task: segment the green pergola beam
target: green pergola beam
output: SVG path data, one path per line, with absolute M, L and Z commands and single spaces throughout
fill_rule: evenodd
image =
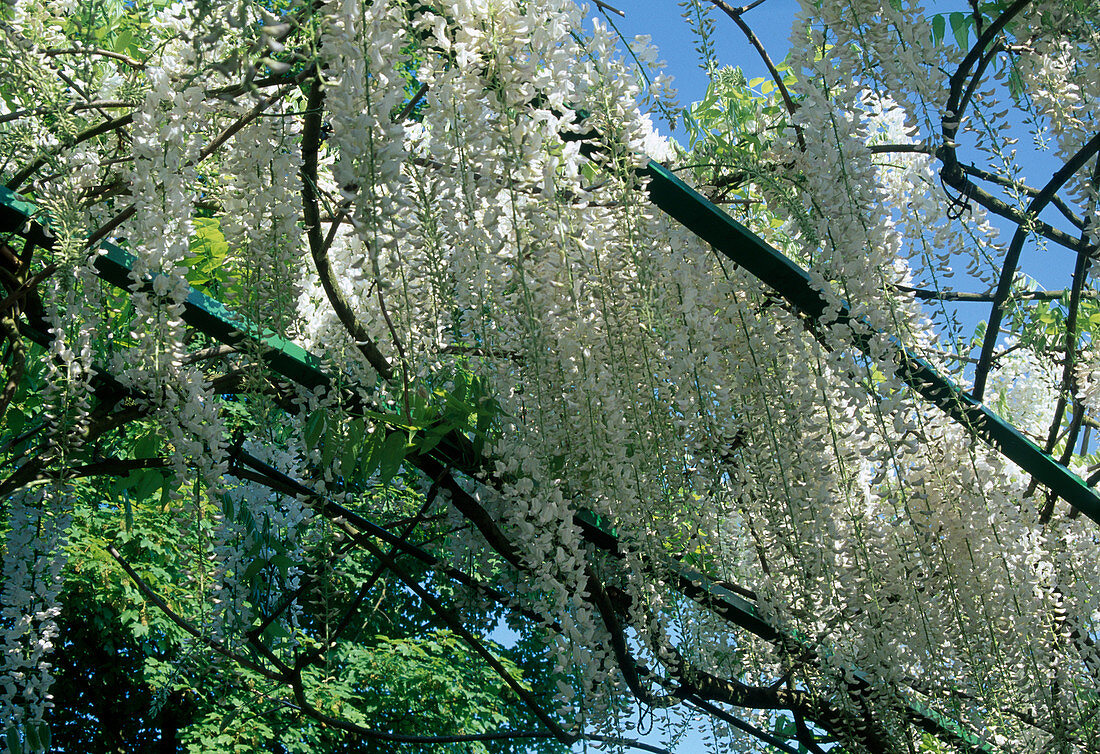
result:
M 827 307 L 827 302 L 806 271 L 747 229 L 677 177 L 667 168 L 651 160 L 641 174 L 649 178 L 648 190 L 652 202 L 670 216 L 783 297 L 793 309 L 807 318 L 807 327 L 827 349 L 830 345 L 819 322 Z M 897 350 L 898 376 L 915 391 L 1092 520 L 1100 524 L 1100 496 L 1079 477 L 1028 439 L 1017 429 L 956 385 L 928 362 L 908 349 L 894 337 L 889 337 Z M 851 345 L 866 353 L 871 338 L 869 325 L 854 318 L 847 306 L 841 305 L 837 321 Z
M 781 295 L 797 311 L 808 318 L 811 331 L 824 343 L 823 331 L 814 326 L 828 304 L 804 270 L 680 180 L 665 167 L 652 160 L 643 172 L 650 180 L 648 189 L 652 203 Z M 898 376 L 909 386 L 1094 521 L 1100 523 L 1100 497 L 1084 481 L 1037 446 L 1006 421 L 958 387 L 925 360 L 891 337 L 898 352 Z M 332 384 L 331 377 L 322 370 L 320 360 L 297 345 L 240 317 L 212 298 L 192 289 L 184 303 L 183 321 L 225 344 L 236 346 L 249 339 L 260 345 L 262 356 L 276 373 L 311 389 Z M 103 243 L 95 264 L 100 276 L 119 287 L 131 288 L 132 255 L 112 243 Z M 0 219 L 7 228 L 19 228 L 34 216 L 35 208 L 10 190 L 0 186 Z M 856 329 L 846 328 L 851 345 L 864 351 L 868 345 L 867 325 Z M 50 239 L 36 222 L 22 234 L 39 245 L 49 245 Z M 854 322 L 848 308 L 842 305 L 837 322 L 838 326 Z
M 236 347 L 247 341 L 260 350 L 265 360 L 276 373 L 310 388 L 332 385 L 333 379 L 320 368 L 321 360 L 295 344 L 259 327 L 215 300 L 192 288 L 184 302 L 182 317 L 186 323 L 213 339 Z M 678 564 L 670 564 L 682 592 L 690 598 L 703 603 L 731 622 L 767 640 L 777 640 L 779 633 L 761 618 L 750 601 L 716 584 L 706 576 Z M 0 228 L 16 228 L 19 235 L 41 247 L 52 247 L 53 240 L 43 225 L 34 220 L 37 208 L 0 185 Z M 137 283 L 132 276 L 134 256 L 112 243 L 102 242 L 93 265 L 101 278 L 124 290 L 133 291 L 136 283 L 144 292 L 152 289 L 152 279 Z M 589 541 L 610 552 L 618 551 L 618 539 L 608 522 L 587 511 L 576 513 L 575 519 Z M 458 447 L 455 453 L 442 457 L 441 461 L 467 471 L 469 454 Z M 448 450 L 442 442 L 436 452 Z
M 288 379 L 313 389 L 319 386 L 329 386 L 333 381 L 321 368 L 321 360 L 295 344 L 233 312 L 216 300 L 191 287 L 183 306 L 182 319 L 189 325 L 220 342 L 236 347 L 250 340 L 258 348 L 261 356 L 273 371 Z M 7 188 L 0 186 L 0 227 L 21 229 L 19 235 L 41 247 L 51 247 L 53 240 L 41 223 L 34 221 L 38 209 Z M 136 282 L 131 276 L 135 257 L 111 242 L 101 242 L 93 264 L 99 277 L 125 290 L 133 291 Z M 152 291 L 152 279 L 142 281 L 137 287 L 148 293 Z
M 294 343 L 269 330 L 264 330 L 249 320 L 233 312 L 216 300 L 191 287 L 183 306 L 182 320 L 210 337 L 234 347 L 250 341 L 260 347 L 260 355 L 273 371 L 310 389 L 331 384 L 331 379 L 321 368 L 321 360 Z M 132 290 L 135 283 L 131 275 L 135 258 L 132 254 L 111 243 L 103 242 L 100 247 L 102 252 L 93 263 L 101 278 L 123 289 Z M 141 290 L 152 290 L 152 280 L 141 283 Z

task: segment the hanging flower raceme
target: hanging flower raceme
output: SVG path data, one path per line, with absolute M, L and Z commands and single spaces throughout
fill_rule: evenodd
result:
M 65 495 L 41 488 L 18 494 L 10 500 L 12 526 L 5 540 L 3 566 L 3 588 L 0 594 L 0 613 L 3 623 L 3 668 L 0 677 L 0 713 L 8 724 L 25 728 L 40 724 L 51 699 L 49 691 L 53 681 L 50 656 L 58 637 L 57 618 L 59 614 L 58 597 L 64 563 L 64 533 L 67 526 Z
M 111 139 L 90 138 L 50 154 L 73 178 L 37 192 L 57 221 L 106 223 L 134 261 L 124 305 L 94 287 L 87 271 L 56 300 L 50 383 L 66 454 L 89 453 L 91 363 L 100 358 L 124 388 L 111 398 L 163 440 L 163 458 L 124 458 L 167 468 L 160 507 L 172 511 L 194 590 L 186 617 L 202 647 L 264 663 L 303 700 L 310 670 L 280 662 L 328 663 L 360 607 L 339 613 L 330 587 L 366 568 L 364 518 L 387 522 L 387 546 L 422 539 L 433 566 L 493 581 L 493 589 L 472 586 L 461 609 L 488 623 L 487 594 L 501 598 L 548 631 L 557 718 L 568 729 L 618 733 L 623 687 L 653 707 L 692 695 L 807 715 L 856 750 L 876 740 L 888 751 L 911 744 L 915 694 L 938 710 L 981 718 L 1017 747 L 1039 750 L 1037 730 L 1087 725 L 1100 575 L 1092 530 L 1080 519 L 1051 520 L 1023 474 L 916 396 L 896 374 L 901 344 L 965 378 L 946 311 L 923 308 L 912 291 L 936 288 L 955 265 L 992 287 L 998 272 L 984 243 L 996 232 L 980 208 L 964 214 L 940 186 L 932 140 L 952 131 L 945 74 L 966 52 L 924 43 L 930 26 L 911 2 L 808 2 L 788 61 L 799 106 L 778 127 L 743 124 L 769 148 L 743 190 L 761 198 L 746 220 L 805 268 L 830 307 L 813 325 L 647 201 L 643 153 L 677 159 L 637 105 L 648 90 L 612 32 L 566 0 L 294 3 L 281 18 L 242 2 L 223 12 L 180 3 L 150 17 L 143 57 L 119 81 L 89 73 L 95 91 L 141 96 Z M 45 703 L 68 490 L 61 458 L 50 483 L 18 492 L 4 558 L 5 712 L 11 720 L 39 720 Z M 1054 122 L 1063 157 L 1087 139 L 1092 81 L 1072 65 L 1071 49 L 1036 34 L 1020 72 Z M 1002 358 L 988 395 L 1038 436 L 1056 407 L 1049 361 Z M 749 601 L 768 641 L 735 630 L 713 604 L 684 596 L 704 583 Z M 23 134 L 6 154 L 31 159 L 25 135 L 51 133 L 44 120 L 12 118 Z M 16 14 L 25 33 L 50 36 L 42 10 L 21 3 Z M 1076 364 L 1082 405 L 1095 403 L 1094 364 Z M 133 438 L 111 426 L 103 447 L 130 449 Z M 614 532 L 614 557 L 601 549 L 592 522 Z M 639 41 L 632 54 L 648 66 L 656 54 Z M 1077 23 L 1036 2 L 1068 29 Z

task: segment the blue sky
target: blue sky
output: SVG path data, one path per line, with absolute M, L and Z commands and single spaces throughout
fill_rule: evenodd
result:
M 606 13 L 625 38 L 630 39 L 637 35 L 649 35 L 660 52 L 660 59 L 667 62 L 666 71 L 674 77 L 681 107 L 702 99 L 707 87 L 707 77 L 699 65 L 700 59 L 696 51 L 697 41 L 682 15 L 683 10 L 676 0 L 608 0 L 608 4 L 624 12 L 626 17 Z M 799 5 L 797 0 L 768 0 L 743 16 L 762 42 L 775 62 L 780 62 L 789 47 L 788 37 Z M 725 15 L 714 9 L 712 16 L 715 22 L 714 40 L 716 57 L 720 65 L 740 66 L 749 79 L 767 75 L 767 69 L 744 36 Z M 593 4 L 593 16 L 600 15 Z

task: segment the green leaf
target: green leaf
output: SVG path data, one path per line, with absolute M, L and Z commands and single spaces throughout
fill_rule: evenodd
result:
M 364 440 L 360 464 L 360 472 L 363 478 L 367 478 L 378 468 L 381 458 L 381 449 L 386 431 L 380 427 L 376 427 L 372 433 Z
M 263 633 L 264 637 L 269 643 L 276 639 L 281 639 L 289 637 L 291 635 L 284 626 L 278 621 L 272 621 L 265 629 Z
M 400 468 L 405 456 L 406 448 L 406 433 L 399 431 L 392 431 L 384 440 L 379 454 L 380 458 L 380 477 L 382 482 L 387 483 L 394 477 Z
M 124 515 L 125 529 L 127 533 L 132 532 L 133 528 L 133 510 L 128 490 L 124 489 L 122 492 L 124 508 Z
M 423 439 L 418 444 L 418 449 L 420 453 L 427 453 L 434 449 L 446 434 L 456 428 L 453 423 L 447 422 L 441 422 L 432 426 L 430 430 L 423 435 Z
M 26 744 L 32 752 L 37 752 L 41 751 L 42 747 L 40 742 L 36 723 L 30 722 L 23 727 L 25 727 Z
M 6 428 L 12 436 L 17 436 L 21 433 L 26 424 L 26 416 L 18 407 L 10 406 L 3 417 Z
M 242 578 L 247 581 L 255 577 L 265 567 L 266 563 L 265 561 L 258 559 L 253 559 L 246 568 L 242 574 Z
M 934 47 L 941 44 L 943 40 L 946 28 L 946 19 L 942 14 L 938 14 L 932 17 L 932 28 L 933 34 L 932 39 Z
M 1025 92 L 1025 85 L 1018 69 L 1014 64 L 1009 69 L 1008 81 L 1007 81 L 1010 93 L 1014 98 L 1018 98 Z
M 956 41 L 960 48 L 964 50 L 968 49 L 969 28 L 972 22 L 970 15 L 960 12 L 950 13 L 949 20 Z
M 115 52 L 123 54 L 129 54 L 134 40 L 132 31 L 125 29 L 116 35 L 113 46 Z
M 202 288 L 208 283 L 215 281 L 224 281 L 228 276 L 224 268 L 229 248 L 220 227 L 220 221 L 216 218 L 194 218 L 192 222 L 194 231 L 189 244 L 189 252 L 191 256 L 179 262 L 180 266 L 190 267 L 185 277 L 195 287 Z
M 475 431 L 479 434 L 484 434 L 490 427 L 495 417 L 502 412 L 499 402 L 492 398 L 488 397 L 484 397 L 479 400 L 477 418 L 475 426 Z
M 155 431 L 149 431 L 140 436 L 134 443 L 133 453 L 136 458 L 150 458 L 156 456 L 159 448 L 160 439 Z
M 23 754 L 23 745 L 18 730 L 16 726 L 8 726 L 6 733 L 6 740 L 9 754 Z
M 414 422 L 411 422 L 398 415 L 383 413 L 369 410 L 365 410 L 361 412 L 364 417 L 376 420 L 392 427 L 398 427 L 408 429 L 415 429 L 420 426 Z
M 340 465 L 340 472 L 345 482 L 353 477 L 360 456 L 361 446 L 361 437 L 357 438 L 352 435 L 347 440 L 344 445 L 344 451 L 341 458 Z
M 164 475 L 158 471 L 149 469 L 138 472 L 138 479 L 135 485 L 135 495 L 140 500 L 150 496 L 155 491 L 160 489 L 164 486 L 166 481 Z
M 312 450 L 316 447 L 320 437 L 326 426 L 326 419 L 324 411 L 316 411 L 311 416 L 307 422 L 303 435 L 304 440 L 308 449 Z
M 220 221 L 216 218 L 195 218 L 192 222 L 194 234 L 190 242 L 190 251 L 200 257 L 219 264 L 223 262 L 229 250 L 228 244 L 220 227 Z
M 322 465 L 325 467 L 330 467 L 336 455 L 339 444 L 339 438 L 333 430 L 336 428 L 330 428 L 326 435 L 322 450 Z

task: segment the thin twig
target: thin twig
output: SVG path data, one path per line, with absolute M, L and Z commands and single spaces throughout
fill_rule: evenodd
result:
M 292 85 L 287 85 L 278 92 L 259 102 L 247 113 L 239 117 L 201 150 L 196 160 L 188 163 L 188 165 L 197 165 L 206 159 L 233 136 L 289 91 Z M 136 213 L 136 204 L 129 204 L 113 218 L 91 234 L 86 243 L 87 248 L 93 248 L 123 223 Z
M 208 348 L 185 355 L 182 360 L 182 364 L 191 364 L 207 360 L 219 358 L 239 352 L 237 348 L 226 344 L 218 344 Z
M 295 85 L 287 84 L 268 97 L 257 102 L 249 112 L 241 116 L 228 127 L 203 149 L 195 163 L 202 162 L 249 123 L 255 119 L 274 103 L 286 95 Z
M 1018 226 L 1005 257 L 996 291 L 978 364 L 975 370 L 973 396 L 978 402 L 982 399 L 990 365 L 1004 311 L 1004 305 L 1009 296 L 1024 242 L 1031 233 L 1031 229 L 1027 223 Z M 1074 176 L 1100 149 L 1100 132 L 1098 132 L 1067 161 L 1053 176 L 1027 207 L 1025 217 L 1033 220 L 1051 200 L 1058 190 Z M 1092 247 L 1085 236 L 1084 248 Z
M 14 316 L 8 316 L 0 313 L 0 326 L 5 330 L 5 336 L 11 343 L 9 354 L 12 363 L 9 367 L 7 377 L 3 386 L 0 390 L 0 422 L 4 418 L 7 409 L 13 399 L 25 373 L 26 361 L 26 350 Z
M 43 54 L 48 57 L 53 57 L 61 55 L 79 54 L 92 55 L 114 59 L 122 62 L 134 69 L 144 70 L 147 65 L 143 62 L 123 54 L 107 50 L 96 48 L 50 48 L 43 51 Z
M 129 108 L 138 107 L 136 103 L 117 100 L 97 100 L 84 103 L 75 103 L 64 108 L 69 112 L 76 112 L 91 109 L 106 109 Z M 21 118 L 55 112 L 54 108 L 39 107 L 14 111 L 0 116 L 0 124 Z
M 80 478 L 94 476 L 125 476 L 137 470 L 170 468 L 170 464 L 168 459 L 164 457 L 153 457 L 149 458 L 142 458 L 126 459 L 114 458 L 106 459 L 73 468 L 65 474 L 67 478 Z
M 1007 24 L 1028 6 L 1032 0 L 1018 0 L 1004 10 L 1001 14 L 978 38 L 950 79 L 949 86 L 949 96 L 946 104 L 943 125 L 943 135 L 946 142 L 953 142 L 969 99 L 963 92 L 963 86 L 970 74 L 971 69 L 981 60 L 986 50 Z M 974 89 L 973 82 L 969 90 L 971 93 Z
M 327 500 L 320 494 L 242 450 L 238 448 L 231 459 L 229 473 L 239 478 L 258 482 L 280 493 L 303 498 L 323 515 L 332 520 L 342 520 L 351 524 L 359 533 L 349 532 L 357 541 L 360 536 L 369 535 L 395 547 L 448 577 L 465 586 L 506 606 L 510 603 L 503 593 L 478 581 L 464 572 L 449 566 L 429 553 L 335 502 Z M 454 489 L 446 484 L 447 478 L 440 481 L 451 494 L 454 503 Z M 541 623 L 543 617 L 529 614 L 521 610 L 527 617 Z M 250 469 L 240 468 L 236 461 L 246 464 Z
M 409 101 L 393 119 L 394 123 L 402 123 L 405 119 L 409 117 L 426 94 L 430 86 L 426 83 L 422 83 L 418 90 Z
M 930 145 L 922 143 L 914 144 L 876 144 L 868 145 L 868 149 L 872 154 L 895 153 L 914 153 L 930 155 L 934 155 L 935 150 Z
M 657 696 L 643 686 L 639 676 L 637 663 L 630 654 L 622 627 L 609 595 L 589 565 L 586 569 L 586 590 L 603 623 L 610 639 L 611 648 L 617 664 L 629 689 L 638 701 L 650 708 L 670 707 L 679 703 L 682 698 L 682 689 L 678 688 L 663 696 Z
M 1011 206 L 969 181 L 957 157 L 955 140 L 966 109 L 979 83 L 983 73 L 993 56 L 1000 48 L 994 45 L 996 38 L 1012 19 L 1018 15 L 1030 4 L 1030 0 L 1017 0 L 1007 8 L 984 30 L 950 79 L 948 97 L 941 126 L 943 144 L 935 152 L 942 165 L 940 176 L 944 182 L 993 213 L 1019 224 L 1028 224 L 1034 227 L 1036 233 L 1074 251 L 1086 250 L 1088 246 L 1067 234 Z
M 626 14 L 621 10 L 610 5 L 602 0 L 593 0 L 594 4 L 602 10 L 611 12 L 625 19 Z
M 287 679 L 252 661 L 231 651 L 219 642 L 205 635 L 190 622 L 174 611 L 136 572 L 112 544 L 107 546 L 107 551 L 137 586 L 144 596 L 166 615 L 169 619 L 183 630 L 217 653 L 271 680 L 285 683 Z
M 409 365 L 404 347 L 386 307 L 382 291 L 382 285 L 377 285 L 376 294 L 380 309 L 400 358 L 402 367 L 401 372 L 403 391 L 403 407 L 406 420 L 411 422 L 410 400 L 408 375 L 409 371 Z
M 955 140 L 966 109 L 986 67 L 999 47 L 993 47 L 995 39 L 1013 18 L 1020 14 L 1029 4 L 1031 0 L 1018 0 L 1006 9 L 983 32 L 949 80 L 949 93 L 941 126 L 943 143 L 935 152 L 942 165 L 940 176 L 944 183 L 959 191 L 966 199 L 974 201 L 991 212 L 1019 224 L 1032 224 L 1036 233 L 1074 251 L 1087 250 L 1087 245 L 1058 229 L 1006 203 L 968 180 L 964 168 L 958 161 Z
M 1075 364 L 1078 351 L 1077 321 L 1083 286 L 1088 278 L 1092 260 L 1089 255 L 1080 252 L 1075 263 L 1066 327 L 1065 357 L 1059 399 L 1051 426 L 1046 447 L 1047 454 L 1053 451 L 1055 443 L 1055 430 L 1061 423 L 1068 396 L 1073 396 L 1076 404 L 1077 398 L 1077 386 Z M 1077 403 L 1069 428 L 1060 462 L 1065 466 L 1070 461 L 1084 417 L 1084 406 Z M 1053 514 L 1056 497 L 1052 490 L 1040 518 L 1040 524 L 1046 525 Z M 1100 177 L 1100 158 L 1094 162 L 1092 181 L 1094 185 Z M 1089 240 L 1091 222 L 1086 222 L 1082 230 L 1082 240 Z M 1091 201 L 1090 209 L 1094 209 L 1095 201 Z M 1090 210 L 1088 217 L 1094 216 Z
M 763 44 L 751 28 L 742 17 L 745 12 L 756 5 L 752 4 L 741 8 L 735 8 L 724 0 L 710 0 L 710 2 L 730 17 L 746 37 L 764 63 L 780 95 L 789 114 L 793 115 L 797 108 L 779 72 Z M 795 124 L 794 126 L 801 151 L 806 152 L 806 143 L 801 126 Z
M 364 541 L 362 545 L 411 591 L 437 616 L 489 665 L 527 707 L 550 731 L 559 742 L 567 746 L 571 745 L 577 740 L 576 736 L 567 732 L 540 706 L 531 693 L 520 684 L 494 655 L 486 648 L 481 640 L 476 637 L 446 608 L 382 550 L 368 541 Z
M 1019 191 L 1030 198 L 1039 195 L 1039 190 L 1020 182 L 985 170 L 972 165 L 960 163 L 960 168 L 964 173 L 1001 186 Z M 1085 220 L 1075 214 L 1060 196 L 1055 195 L 1051 198 L 1051 202 L 1069 222 L 1079 229 L 1083 229 L 1085 225 Z
M 330 304 L 362 355 L 385 381 L 393 380 L 394 372 L 392 366 L 376 345 L 373 339 L 358 320 L 335 280 L 335 274 L 327 254 L 328 245 L 322 234 L 317 190 L 318 166 L 324 94 L 320 78 L 314 77 L 307 98 L 307 114 L 303 120 L 302 141 L 302 185 L 303 213 L 307 237 L 315 267 Z M 337 222 L 329 230 L 329 244 L 336 234 Z
M 954 149 L 942 146 L 936 150 L 936 156 L 944 164 L 939 174 L 944 183 L 958 191 L 966 198 L 975 202 L 992 213 L 1018 224 L 1031 223 L 1034 233 L 1072 251 L 1088 250 L 1088 245 L 1066 232 L 1056 228 L 1044 221 L 1028 217 L 1025 212 L 1007 203 L 968 180 L 954 155 Z
M 916 298 L 922 300 L 954 301 L 980 303 L 989 303 L 995 300 L 995 292 L 980 293 L 917 288 L 900 284 L 892 286 L 897 290 L 910 293 Z M 1051 291 L 1013 291 L 1010 297 L 1014 300 L 1050 301 L 1060 299 L 1071 291 L 1067 289 L 1062 289 Z M 1086 298 L 1100 298 L 1100 292 L 1094 291 L 1082 291 L 1081 295 Z
M 40 283 L 52 275 L 58 268 L 58 264 L 50 264 L 23 283 L 14 291 L 0 300 L 0 314 L 4 313 L 27 295 Z
M 108 132 L 126 127 L 133 121 L 133 114 L 127 114 L 97 125 L 85 130 L 63 145 L 64 148 L 70 148 L 91 139 Z M 5 185 L 9 190 L 17 191 L 24 182 L 47 162 L 47 158 L 43 156 L 24 169 L 16 173 Z
M 361 584 L 355 595 L 345 609 L 342 617 L 328 634 L 328 647 L 333 646 L 337 637 L 341 636 L 350 624 L 353 617 L 357 613 L 362 602 L 386 569 L 384 565 L 380 565 L 363 584 Z M 415 515 L 398 536 L 400 542 L 404 543 L 408 542 L 409 537 L 422 521 L 425 514 L 435 501 L 439 490 L 438 482 L 433 482 L 425 496 L 425 500 Z M 316 648 L 304 654 L 311 654 L 319 660 L 326 647 L 323 643 Z M 394 558 L 401 546 L 395 543 L 390 545 L 389 557 Z M 359 545 L 357 537 L 352 544 Z

